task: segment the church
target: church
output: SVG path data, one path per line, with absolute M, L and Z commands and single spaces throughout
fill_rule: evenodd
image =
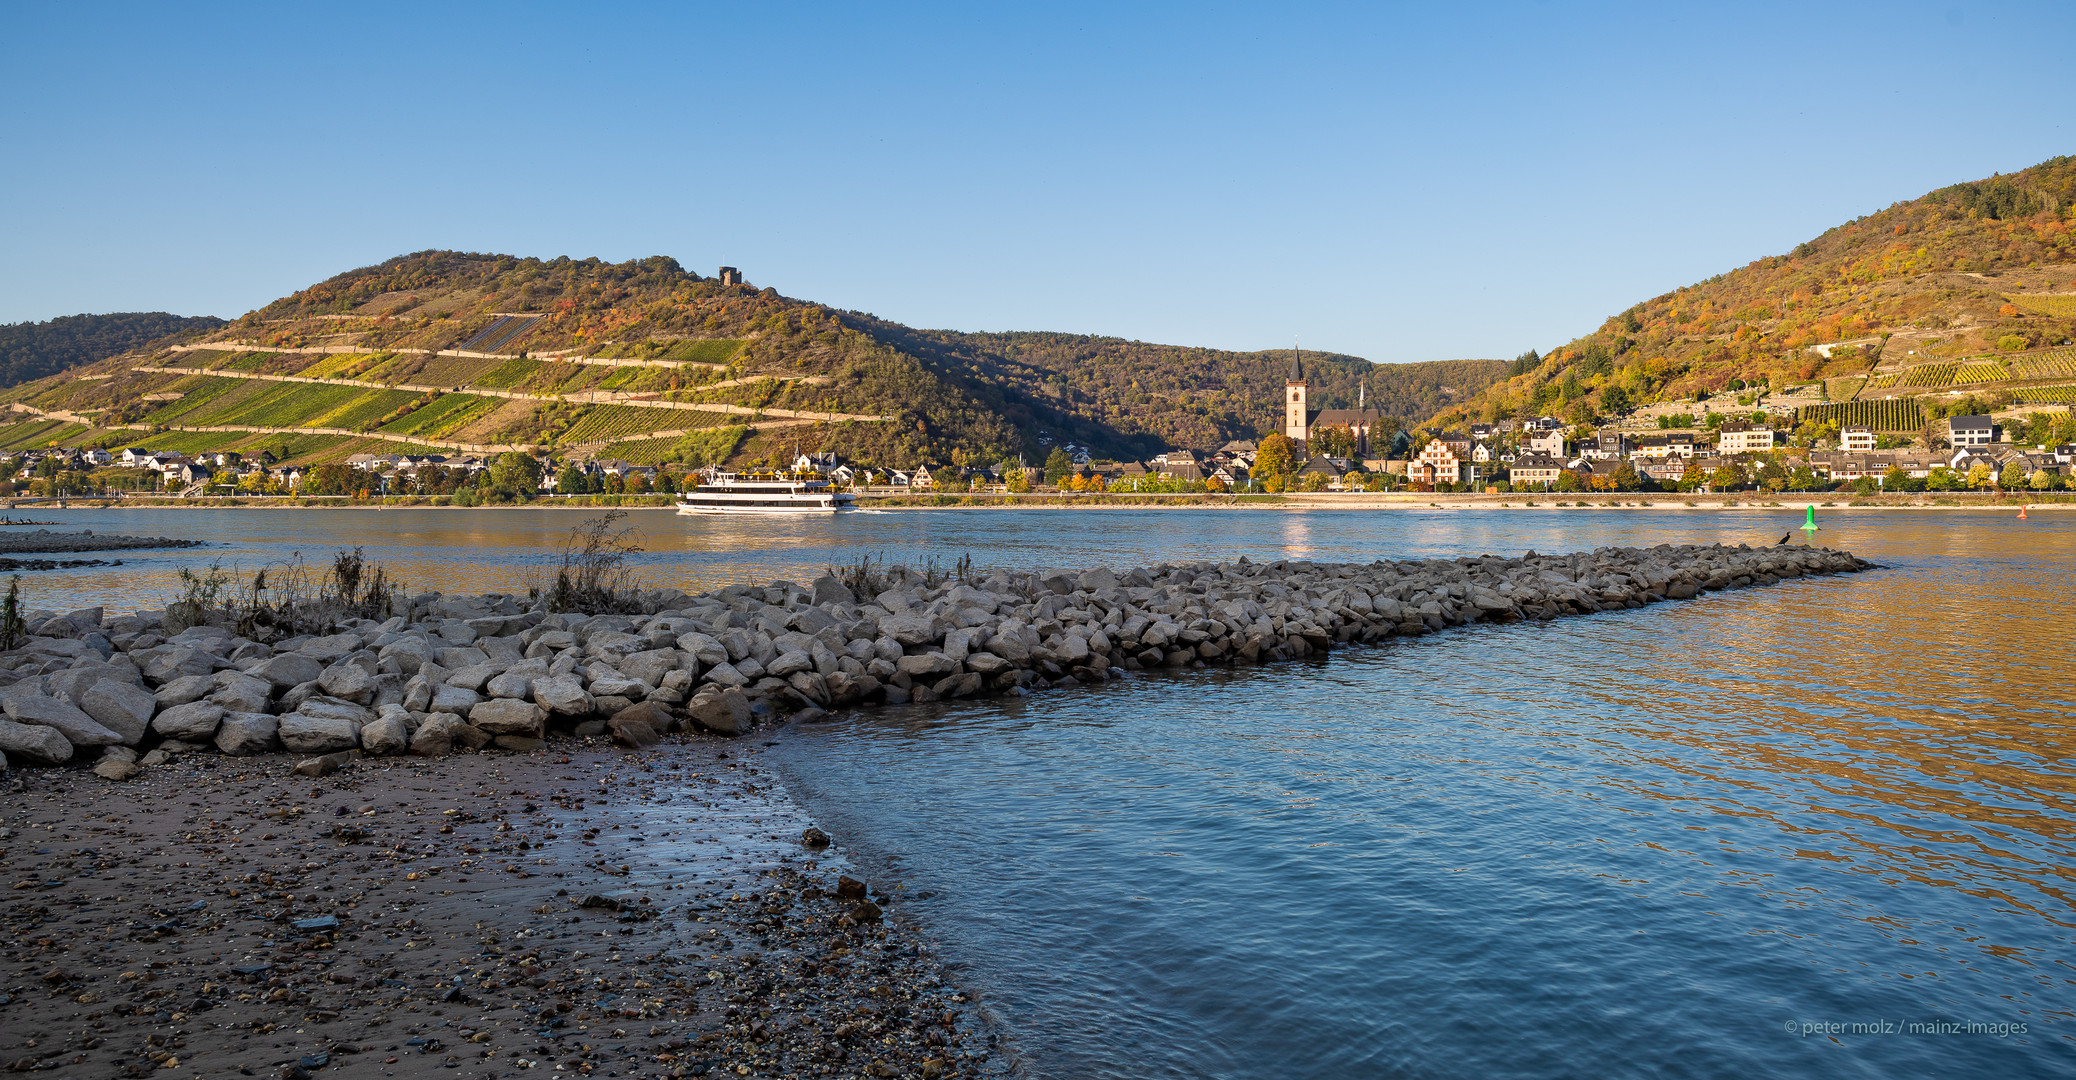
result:
M 1370 437 L 1372 426 L 1378 426 L 1389 432 L 1390 428 L 1382 412 L 1366 407 L 1366 383 L 1359 392 L 1357 408 L 1308 411 L 1307 388 L 1299 353 L 1294 349 L 1285 392 L 1285 436 L 1308 446 L 1313 429 L 1327 427 L 1345 427 L 1352 433 L 1356 442 L 1354 457 L 1360 459 L 1372 456 Z

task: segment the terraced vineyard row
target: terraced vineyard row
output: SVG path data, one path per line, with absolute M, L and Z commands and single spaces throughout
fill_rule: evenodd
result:
M 541 361 L 523 359 L 504 361 L 473 378 L 474 385 L 503 389 L 514 389 L 524 384 L 540 371 Z
M 1914 366 L 1905 373 L 1900 385 L 1907 387 L 1939 388 L 1951 385 L 1960 365 L 1956 363 L 1938 363 Z
M 2023 388 L 2014 392 L 2021 402 L 2028 403 L 2076 404 L 2076 385 L 2059 385 L 2053 386 Z
M 456 388 L 478 382 L 484 374 L 496 369 L 504 362 L 488 359 L 434 356 L 409 380 L 420 384 Z
M 194 422 L 184 418 L 212 407 L 220 400 L 239 393 L 241 389 L 263 385 L 249 380 L 210 376 L 190 376 L 174 382 L 163 392 L 181 394 L 180 398 L 170 401 L 144 418 L 147 423 Z M 239 401 L 250 394 L 239 394 Z
M 1963 384 L 2000 381 L 2012 378 L 2001 363 L 1992 361 L 1964 363 L 1959 366 L 1952 381 L 1956 384 Z
M 1831 423 L 1840 426 L 1864 426 L 1878 432 L 1918 432 L 1925 424 L 1923 410 L 1915 399 L 1871 401 L 1805 406 L 1797 409 L 1796 423 L 1811 422 Z
M 616 440 L 643 432 L 715 426 L 739 420 L 726 414 L 686 410 L 677 410 L 618 405 L 596 405 L 588 408 L 560 438 L 563 443 L 586 443 Z
M 2005 299 L 2017 307 L 2057 318 L 2076 319 L 2076 294 L 2068 294 L 2037 296 L 2012 295 L 2006 294 Z
M 2043 378 L 2076 377 L 2076 348 L 2063 348 L 2029 354 L 2013 358 L 2010 363 L 2018 378 Z
M 383 427 L 384 432 L 428 438 L 441 438 L 470 424 L 498 408 L 505 400 L 466 394 L 450 393 Z
M 1892 372 L 1872 376 L 1864 388 L 1869 390 L 1889 388 L 1897 385 L 1902 376 L 1901 372 Z
M 39 420 L 21 424 L 10 424 L 0 429 L 0 451 L 39 449 L 89 430 L 86 426 L 57 420 Z

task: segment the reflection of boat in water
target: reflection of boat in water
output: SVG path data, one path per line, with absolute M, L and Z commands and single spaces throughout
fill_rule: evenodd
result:
M 851 493 L 837 490 L 829 481 L 818 478 L 798 478 L 782 476 L 742 476 L 737 474 L 715 473 L 693 490 L 679 495 L 676 506 L 679 514 L 787 514 L 832 513 L 855 509 Z

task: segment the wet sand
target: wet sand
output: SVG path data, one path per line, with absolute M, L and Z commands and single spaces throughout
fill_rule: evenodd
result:
M 995 1075 L 1006 1061 L 893 897 L 839 898 L 841 850 L 803 844 L 808 823 L 750 741 L 678 736 L 644 752 L 561 738 L 536 753 L 364 759 L 319 780 L 290 775 L 288 757 L 185 756 L 117 784 L 76 768 L 13 772 L 0 821 L 0 924 L 12 946 L 0 960 L 0 1067 L 92 1077 L 413 1076 L 517 1077 L 535 1069 L 614 1077 Z

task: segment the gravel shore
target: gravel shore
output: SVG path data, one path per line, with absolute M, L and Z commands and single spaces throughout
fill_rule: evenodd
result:
M 483 1080 L 539 1069 L 610 1077 L 761 1076 L 975 1076 L 1002 1072 L 989 1037 L 893 899 L 840 876 L 840 848 L 824 848 L 749 741 L 683 735 L 639 751 L 581 739 L 528 753 L 360 759 L 321 779 L 291 775 L 284 759 L 188 755 L 117 785 L 82 769 L 16 772 L 0 825 L 0 880 L 8 884 L 4 933 L 15 944 L 0 961 L 0 1066 L 90 1076 L 409 1076 L 449 1069 Z

